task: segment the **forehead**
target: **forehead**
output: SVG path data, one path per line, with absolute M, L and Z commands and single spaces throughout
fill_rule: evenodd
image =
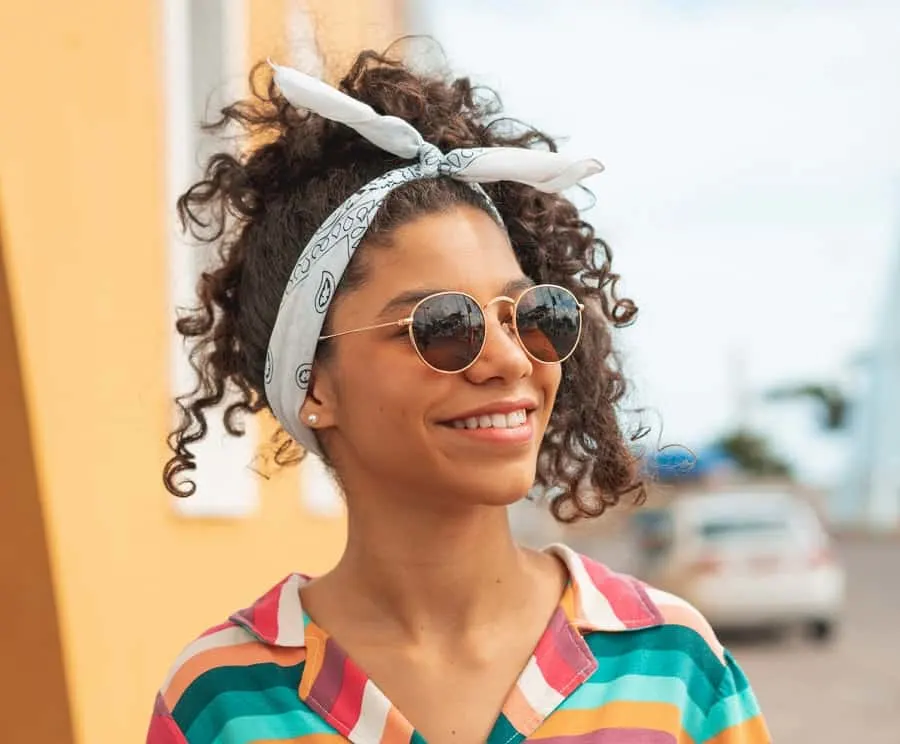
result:
M 462 206 L 448 211 L 427 215 L 403 225 L 393 232 L 389 247 L 376 247 L 366 255 L 367 278 L 366 287 L 375 295 L 383 297 L 418 288 L 461 290 L 486 301 L 491 299 L 509 282 L 522 278 L 522 272 L 505 231 L 485 212 L 469 206 Z

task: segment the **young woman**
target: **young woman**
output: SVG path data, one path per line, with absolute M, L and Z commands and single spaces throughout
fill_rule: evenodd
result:
M 220 153 L 178 204 L 182 218 L 219 246 L 221 261 L 199 284 L 199 308 L 177 326 L 197 347 L 198 391 L 183 403 L 183 424 L 173 433 L 165 483 L 174 494 L 189 493 L 182 476 L 194 467 L 189 447 L 205 434 L 204 412 L 234 386 L 241 396 L 231 415 L 270 409 L 294 442 L 324 458 L 342 486 L 348 510 L 348 540 L 336 568 L 317 578 L 295 573 L 186 647 L 159 693 L 147 738 L 152 744 L 299 742 L 514 744 L 524 739 L 581 742 L 762 744 L 770 739 L 746 678 L 693 607 L 557 545 L 539 553 L 516 546 L 505 511 L 535 484 L 563 489 L 550 506 L 558 520 L 596 517 L 624 496 L 642 492 L 615 414 L 624 386 L 611 349 L 610 327 L 630 322 L 637 309 L 616 295 L 609 251 L 562 192 L 602 169 L 597 161 L 565 158 L 547 135 L 500 118 L 498 104 L 463 80 L 421 76 L 394 60 L 366 51 L 336 88 L 277 65 L 266 92 L 226 109 L 220 126 L 241 124 L 259 143 L 242 158 Z

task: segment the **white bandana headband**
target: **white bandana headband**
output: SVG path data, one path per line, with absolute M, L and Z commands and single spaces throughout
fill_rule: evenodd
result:
M 479 192 L 501 226 L 503 221 L 479 183 L 515 181 L 549 193 L 561 191 L 604 169 L 596 159 L 574 160 L 560 153 L 509 147 L 456 149 L 445 154 L 424 139 L 414 127 L 397 117 L 379 115 L 369 106 L 302 72 L 272 64 L 275 82 L 289 103 L 350 127 L 378 147 L 401 158 L 418 160 L 414 164 L 395 169 L 369 182 L 337 208 L 319 228 L 302 251 L 285 288 L 268 347 L 264 376 L 267 401 L 283 428 L 306 450 L 322 454 L 315 433 L 300 419 L 300 409 L 306 397 L 319 337 L 334 293 L 357 248 L 385 198 L 396 187 L 417 180 L 444 176 L 468 183 Z

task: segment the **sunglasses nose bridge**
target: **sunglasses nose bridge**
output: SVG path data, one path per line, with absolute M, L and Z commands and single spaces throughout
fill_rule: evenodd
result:
M 508 305 L 513 312 L 516 305 L 516 300 L 507 296 L 500 296 L 493 299 L 481 306 L 481 311 L 486 325 L 493 325 L 491 319 L 495 314 L 489 312 L 489 308 L 495 305 Z M 501 311 L 498 310 L 494 318 L 497 326 L 501 327 L 505 325 L 508 321 L 501 317 Z M 514 326 L 514 321 L 511 317 L 510 320 Z
M 505 304 L 510 306 L 510 308 L 515 308 L 517 303 L 516 300 L 507 296 L 498 296 L 480 307 L 486 319 L 488 314 L 487 312 L 490 307 L 500 304 Z
M 499 347 L 489 352 L 492 356 L 498 353 L 505 358 L 510 354 L 531 364 L 531 356 L 517 330 L 514 315 L 517 302 L 514 298 L 506 296 L 498 296 L 481 307 L 485 325 L 485 336 L 479 358 L 492 346 L 499 344 Z M 508 306 L 512 316 L 508 318 L 502 317 L 502 310 L 495 313 L 489 312 L 489 308 L 495 305 Z
M 515 308 L 516 304 L 516 300 L 507 296 L 498 296 L 481 306 L 482 312 L 487 316 L 488 309 L 495 305 L 501 305 L 499 304 L 507 305 L 511 308 Z

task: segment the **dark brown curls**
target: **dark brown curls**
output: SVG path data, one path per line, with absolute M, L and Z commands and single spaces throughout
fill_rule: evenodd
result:
M 225 402 L 225 429 L 236 437 L 243 434 L 240 418 L 267 408 L 263 375 L 267 347 L 284 287 L 303 246 L 329 214 L 350 195 L 372 179 L 405 162 L 373 146 L 349 128 L 294 109 L 279 93 L 264 62 L 251 73 L 251 96 L 222 110 L 220 119 L 206 127 L 215 133 L 240 129 L 249 145 L 242 155 L 220 151 L 209 160 L 203 178 L 178 199 L 178 212 L 183 224 L 202 244 L 216 248 L 217 261 L 198 280 L 197 306 L 182 315 L 175 326 L 191 347 L 190 359 L 198 381 L 194 391 L 177 399 L 180 421 L 167 439 L 173 454 L 164 468 L 163 479 L 169 492 L 181 496 L 193 494 L 194 484 L 184 478 L 196 467 L 191 447 L 207 435 L 207 414 Z M 536 282 L 558 284 L 571 290 L 586 304 L 584 333 L 576 353 L 564 364 L 561 385 L 539 458 L 537 485 L 559 491 L 550 504 L 555 518 L 565 522 L 599 515 L 626 495 L 641 499 L 644 491 L 629 442 L 621 430 L 617 410 L 627 387 L 612 345 L 611 328 L 632 323 L 637 311 L 633 301 L 619 296 L 610 250 L 567 198 L 511 182 L 484 186 L 504 220 L 522 270 Z M 442 151 L 465 147 L 508 146 L 556 149 L 555 142 L 546 134 L 503 116 L 499 100 L 491 91 L 474 86 L 467 78 L 418 73 L 388 55 L 367 51 L 360 54 L 338 87 L 381 113 L 402 117 Z M 462 204 L 486 208 L 471 188 L 447 178 L 408 183 L 391 193 L 367 233 L 366 242 L 376 243 L 409 219 Z M 283 432 L 276 442 L 275 462 L 283 465 L 302 456 Z M 365 261 L 355 261 L 341 282 L 337 292 L 350 292 L 365 274 Z

